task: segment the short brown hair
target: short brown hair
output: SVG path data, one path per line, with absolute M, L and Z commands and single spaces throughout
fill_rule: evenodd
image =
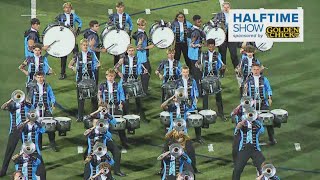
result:
M 43 46 L 42 44 L 36 43 L 33 47 L 33 49 L 38 48 L 41 50 Z
M 185 65 L 182 67 L 182 70 L 189 70 L 189 67 Z
M 44 78 L 44 73 L 41 71 L 39 71 L 35 73 L 35 76 L 43 76 Z
M 94 27 L 94 25 L 99 24 L 97 20 L 91 20 L 89 23 L 89 27 Z
M 81 46 L 83 43 L 87 43 L 88 45 L 88 40 L 84 38 L 85 39 L 81 39 L 80 42 Z
M 254 53 L 255 53 L 255 47 L 252 46 L 252 45 L 248 45 L 244 48 L 245 52 Z
M 168 48 L 166 51 L 167 54 L 172 53 L 172 52 L 175 53 L 175 49 L 173 48 Z
M 116 71 L 112 68 L 111 68 L 106 71 L 106 75 L 110 75 L 108 74 L 113 75 L 115 76 L 116 75 Z
M 124 7 L 125 6 L 124 2 L 120 1 L 116 3 L 116 7 L 120 7 L 123 6 Z

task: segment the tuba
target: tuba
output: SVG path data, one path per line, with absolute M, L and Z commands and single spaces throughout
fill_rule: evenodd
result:
M 181 119 L 176 119 L 178 120 L 173 121 L 173 129 L 175 129 L 177 131 L 182 131 L 186 128 L 186 124 L 185 120 Z
M 249 110 L 245 112 L 245 120 L 249 120 L 247 121 L 251 122 L 257 119 L 258 118 L 258 114 L 256 110 L 252 108 L 249 109 Z
M 265 176 L 266 178 L 270 178 L 273 177 L 276 173 L 276 168 L 271 164 L 266 164 L 262 167 L 262 171 L 261 169 L 263 176 Z
M 36 149 L 35 145 L 32 141 L 28 141 L 24 143 L 23 142 L 22 149 L 23 153 L 30 155 L 30 154 L 34 153 Z
M 107 152 L 107 148 L 106 145 L 100 142 L 96 142 L 94 146 L 93 147 L 93 155 L 95 155 L 99 157 L 100 157 L 104 156 Z
M 179 100 L 177 101 L 182 101 L 186 100 L 186 96 L 187 97 L 185 93 L 184 92 L 184 88 L 182 87 L 177 88 L 175 91 L 175 95 L 174 93 L 175 97 Z
M 27 119 L 29 119 L 29 121 L 33 122 L 37 121 L 39 117 L 38 116 L 37 112 L 34 110 L 30 110 L 32 111 L 29 111 L 27 115 Z
M 241 99 L 241 104 L 244 109 L 250 109 L 254 104 L 253 99 L 249 96 L 243 96 Z
M 11 95 L 11 99 L 16 103 L 20 103 L 24 101 L 25 97 L 25 93 L 23 91 L 19 90 L 15 90 Z
M 194 180 L 194 174 L 190 171 L 184 171 L 180 174 L 179 175 L 177 179 L 178 180 Z
M 172 144 L 169 146 L 169 150 L 170 154 L 176 158 L 180 157 L 184 152 L 183 147 L 178 143 L 173 143 L 175 144 Z

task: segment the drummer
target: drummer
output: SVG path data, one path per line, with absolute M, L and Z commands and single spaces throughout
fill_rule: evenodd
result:
M 117 13 L 112 14 L 109 16 L 109 20 L 108 25 L 113 26 L 111 25 L 116 26 L 117 29 L 125 30 L 128 29 L 128 31 L 127 32 L 129 36 L 131 36 L 133 25 L 131 18 L 129 14 L 124 12 L 125 6 L 124 2 L 120 1 L 116 3 L 116 7 Z M 119 61 L 120 57 L 120 55 L 115 55 L 114 58 L 114 66 Z
M 169 48 L 168 50 L 167 48 L 167 59 L 162 60 L 159 65 L 156 71 L 155 72 L 156 75 L 159 76 L 160 80 L 163 80 L 163 84 L 167 83 L 169 81 L 173 82 L 180 78 L 181 74 L 181 64 L 179 60 L 174 59 L 175 50 L 173 48 Z M 162 89 L 162 101 L 160 102 L 164 102 L 169 97 L 165 97 L 165 91 L 163 87 Z M 159 73 L 163 70 L 163 74 Z
M 56 19 L 56 21 L 66 26 L 71 28 L 75 34 L 75 36 L 77 36 L 81 33 L 80 32 L 82 26 L 82 22 L 80 18 L 74 13 L 70 11 L 73 9 L 71 2 L 67 2 L 63 4 L 63 9 L 64 13 L 59 14 L 55 19 Z M 66 78 L 66 70 L 67 56 L 63 56 L 65 57 L 61 57 L 61 71 L 60 78 L 58 79 L 62 80 Z M 76 43 L 75 46 L 73 50 L 73 54 L 77 53 L 79 50 L 78 51 L 78 46 Z M 76 22 L 78 25 L 77 29 L 76 27 Z
M 152 45 L 148 45 L 149 40 L 148 39 L 147 33 L 145 31 L 146 26 L 147 22 L 145 19 L 141 18 L 140 17 L 137 21 L 138 29 L 132 36 L 133 39 L 135 39 L 135 44 L 137 47 L 137 55 L 138 61 L 142 63 L 143 72 L 142 73 L 141 78 L 143 89 L 146 94 L 148 94 L 148 90 L 149 82 L 151 74 L 151 67 L 149 59 L 149 49 L 153 48 L 154 47 L 153 43 Z
M 122 56 L 122 57 L 115 66 L 114 68 L 116 73 L 121 77 L 121 82 L 119 83 L 128 83 L 131 81 L 135 80 L 137 81 L 139 76 L 143 71 L 141 63 L 139 62 L 137 57 L 135 54 L 135 48 L 133 45 L 129 45 L 127 49 L 127 54 Z M 141 120 L 147 122 L 148 122 L 145 115 L 141 101 L 141 97 L 137 97 L 135 98 L 136 106 L 136 110 L 140 115 Z M 126 92 L 124 92 L 126 97 L 126 102 L 124 108 L 125 111 L 124 114 L 129 114 L 130 112 L 129 101 L 129 97 L 128 97 Z M 119 69 L 121 65 L 121 72 Z
M 99 67 L 98 60 L 94 52 L 88 50 L 88 40 L 83 38 L 80 42 L 81 50 L 81 52 L 76 53 L 72 60 L 70 62 L 68 66 L 69 68 L 75 72 L 76 72 L 76 81 L 78 85 L 83 79 L 87 78 L 95 80 L 95 73 L 98 67 Z M 78 117 L 76 121 L 81 122 L 83 121 L 84 105 L 85 99 L 80 99 L 80 90 L 82 89 L 77 88 L 78 113 Z M 94 111 L 98 108 L 97 105 L 98 105 L 97 98 L 98 97 L 94 96 L 92 98 L 91 96 L 92 111 Z
M 202 73 L 202 81 L 205 77 L 212 76 L 219 77 L 219 70 L 222 68 L 223 64 L 221 60 L 221 55 L 219 52 L 215 51 L 215 40 L 213 39 L 208 39 L 207 42 L 208 50 L 200 53 L 200 59 L 196 62 L 195 66 L 199 68 Z M 216 98 L 216 104 L 218 111 L 218 116 L 222 118 L 221 119 L 225 121 L 227 120 L 224 115 L 223 105 L 221 91 L 220 91 L 215 94 Z M 207 93 L 203 90 L 201 91 L 204 93 L 203 98 L 203 109 L 209 109 L 209 98 L 208 93 Z

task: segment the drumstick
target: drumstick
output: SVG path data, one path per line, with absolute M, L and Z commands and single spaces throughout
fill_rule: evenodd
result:
M 161 40 L 155 44 L 154 45 L 156 46 L 164 42 L 166 42 L 166 39 L 163 39 Z
M 53 41 L 50 45 L 49 43 L 48 48 L 57 42 L 60 42 L 60 40 L 57 40 Z
M 115 43 L 106 48 L 106 50 L 112 49 L 113 47 L 118 45 L 119 44 Z
M 143 64 L 141 64 L 144 70 L 148 72 L 147 73 L 150 77 L 151 75 L 150 74 Z
M 258 47 L 258 49 L 262 48 L 265 44 L 266 46 L 266 43 L 261 43 Z

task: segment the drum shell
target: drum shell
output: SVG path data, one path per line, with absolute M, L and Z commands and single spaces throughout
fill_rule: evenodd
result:
M 283 114 L 279 114 L 275 112 L 272 110 L 271 112 L 274 116 L 274 122 L 279 124 L 282 123 L 287 123 L 288 115 L 288 113 Z
M 170 126 L 171 121 L 170 120 L 170 116 L 169 111 L 167 115 L 167 113 L 164 113 L 167 111 L 163 111 L 159 116 L 160 116 L 160 120 L 161 124 L 165 125 L 166 126 Z
M 273 124 L 274 118 L 274 116 L 261 116 L 261 115 L 260 113 L 259 118 L 261 122 L 264 126 L 273 126 L 274 122 Z M 267 113 L 262 113 L 265 114 Z M 270 114 L 269 112 L 268 114 Z
M 222 89 L 221 88 L 221 83 L 218 77 L 212 76 L 208 76 L 204 78 L 203 78 L 201 82 L 201 87 L 204 92 L 205 93 L 210 95 L 219 93 Z
M 85 129 L 89 129 L 93 127 L 93 121 L 90 119 L 88 118 L 83 120 L 84 126 Z
M 134 118 L 128 118 L 128 116 L 124 116 L 124 119 L 126 119 L 126 128 L 131 130 L 140 128 L 140 117 Z
M 116 131 L 121 130 L 125 130 L 126 128 L 126 120 L 122 118 L 115 118 L 117 122 L 116 124 L 110 124 L 110 130 L 114 130 Z
M 56 123 L 57 125 L 56 121 L 52 120 L 42 120 L 41 123 L 42 127 L 45 127 L 46 132 L 55 132 L 56 130 Z
M 165 99 L 167 99 L 171 97 L 175 94 L 176 84 L 176 82 L 174 81 L 169 81 L 167 82 L 162 85 L 162 90 L 163 88 L 164 92 Z
M 217 115 L 216 113 L 210 114 L 204 114 L 204 113 L 200 111 L 199 114 L 203 116 L 203 123 L 206 124 L 211 124 L 216 123 Z
M 71 127 L 71 121 L 57 121 L 57 126 L 56 127 L 58 131 L 70 131 Z
M 97 95 L 97 89 L 95 81 L 92 79 L 85 79 L 81 81 L 77 84 L 77 86 L 79 93 L 79 98 L 82 99 L 89 99 Z
M 194 119 L 192 118 L 196 116 L 189 115 L 187 118 L 187 123 L 188 127 L 202 127 L 203 125 L 203 117 L 201 115 L 197 116 L 198 117 Z
M 138 80 L 136 81 L 132 81 L 124 83 L 123 84 L 123 88 L 125 92 L 126 95 L 128 95 L 128 97 L 144 97 L 146 95 L 143 91 L 142 84 L 142 82 Z

